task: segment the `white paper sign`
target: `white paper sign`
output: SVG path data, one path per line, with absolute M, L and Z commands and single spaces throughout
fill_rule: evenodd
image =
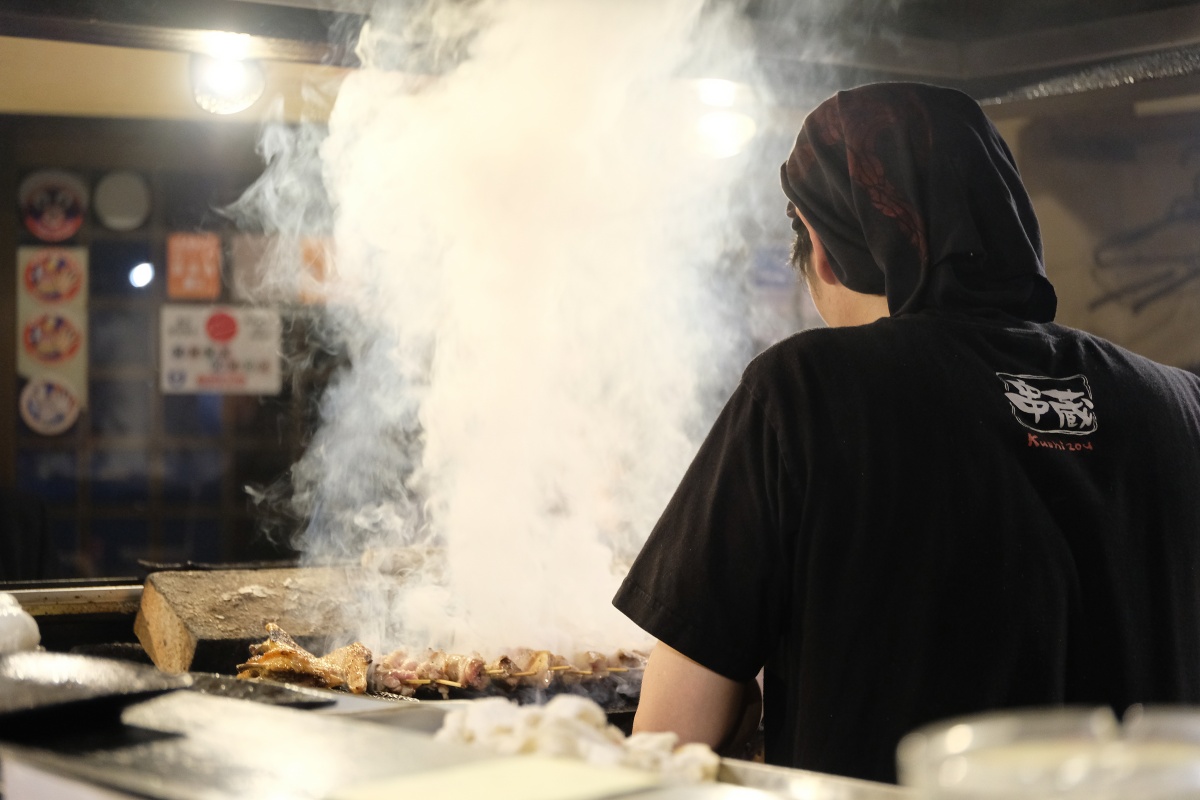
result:
M 202 393 L 275 395 L 281 391 L 281 320 L 278 311 L 260 308 L 201 305 L 165 304 L 161 310 L 161 389 L 164 394 L 187 394 Z

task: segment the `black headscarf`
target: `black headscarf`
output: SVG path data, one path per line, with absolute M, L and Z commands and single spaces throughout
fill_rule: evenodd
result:
M 1034 322 L 1052 321 L 1058 301 L 1044 273 L 1039 224 L 1008 147 L 973 98 L 955 90 L 914 83 L 880 83 L 840 92 L 819 105 L 805 120 L 793 150 L 782 169 L 783 191 L 814 229 L 839 279 L 852 291 L 885 295 L 892 315 L 928 309 L 976 312 L 991 309 Z

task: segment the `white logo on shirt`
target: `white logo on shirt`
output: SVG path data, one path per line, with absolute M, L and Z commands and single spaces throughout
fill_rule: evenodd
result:
M 1003 385 L 1005 397 L 1009 400 L 1015 418 L 1025 427 L 1038 432 L 1083 435 L 1094 433 L 1098 426 L 1090 387 L 1085 376 L 1077 375 L 1066 378 L 1053 378 L 1037 376 L 996 373 Z

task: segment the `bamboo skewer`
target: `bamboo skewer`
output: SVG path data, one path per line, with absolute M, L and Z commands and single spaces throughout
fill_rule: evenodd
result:
M 521 678 L 558 673 L 586 678 L 595 677 L 601 678 L 610 673 L 615 674 L 639 671 L 643 667 L 601 666 L 594 670 L 582 670 L 570 664 L 560 664 L 537 670 L 525 670 L 513 672 L 503 668 L 486 668 L 481 672 L 495 679 Z M 459 689 L 465 688 L 465 683 L 442 678 L 431 679 L 421 678 L 412 678 L 401 682 L 412 687 L 428 686 L 432 684 Z

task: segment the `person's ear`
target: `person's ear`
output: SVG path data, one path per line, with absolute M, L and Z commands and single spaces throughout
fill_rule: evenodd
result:
M 817 279 L 824 283 L 832 286 L 841 285 L 841 282 L 832 269 L 825 252 L 823 244 L 814 229 L 793 204 L 789 202 L 788 207 L 788 216 L 799 220 L 804 226 L 808 233 L 811 244 L 810 270 Z
M 811 269 L 816 278 L 823 283 L 833 286 L 841 285 L 841 281 L 833 270 L 820 241 L 815 235 L 812 235 L 813 249 L 811 260 Z

